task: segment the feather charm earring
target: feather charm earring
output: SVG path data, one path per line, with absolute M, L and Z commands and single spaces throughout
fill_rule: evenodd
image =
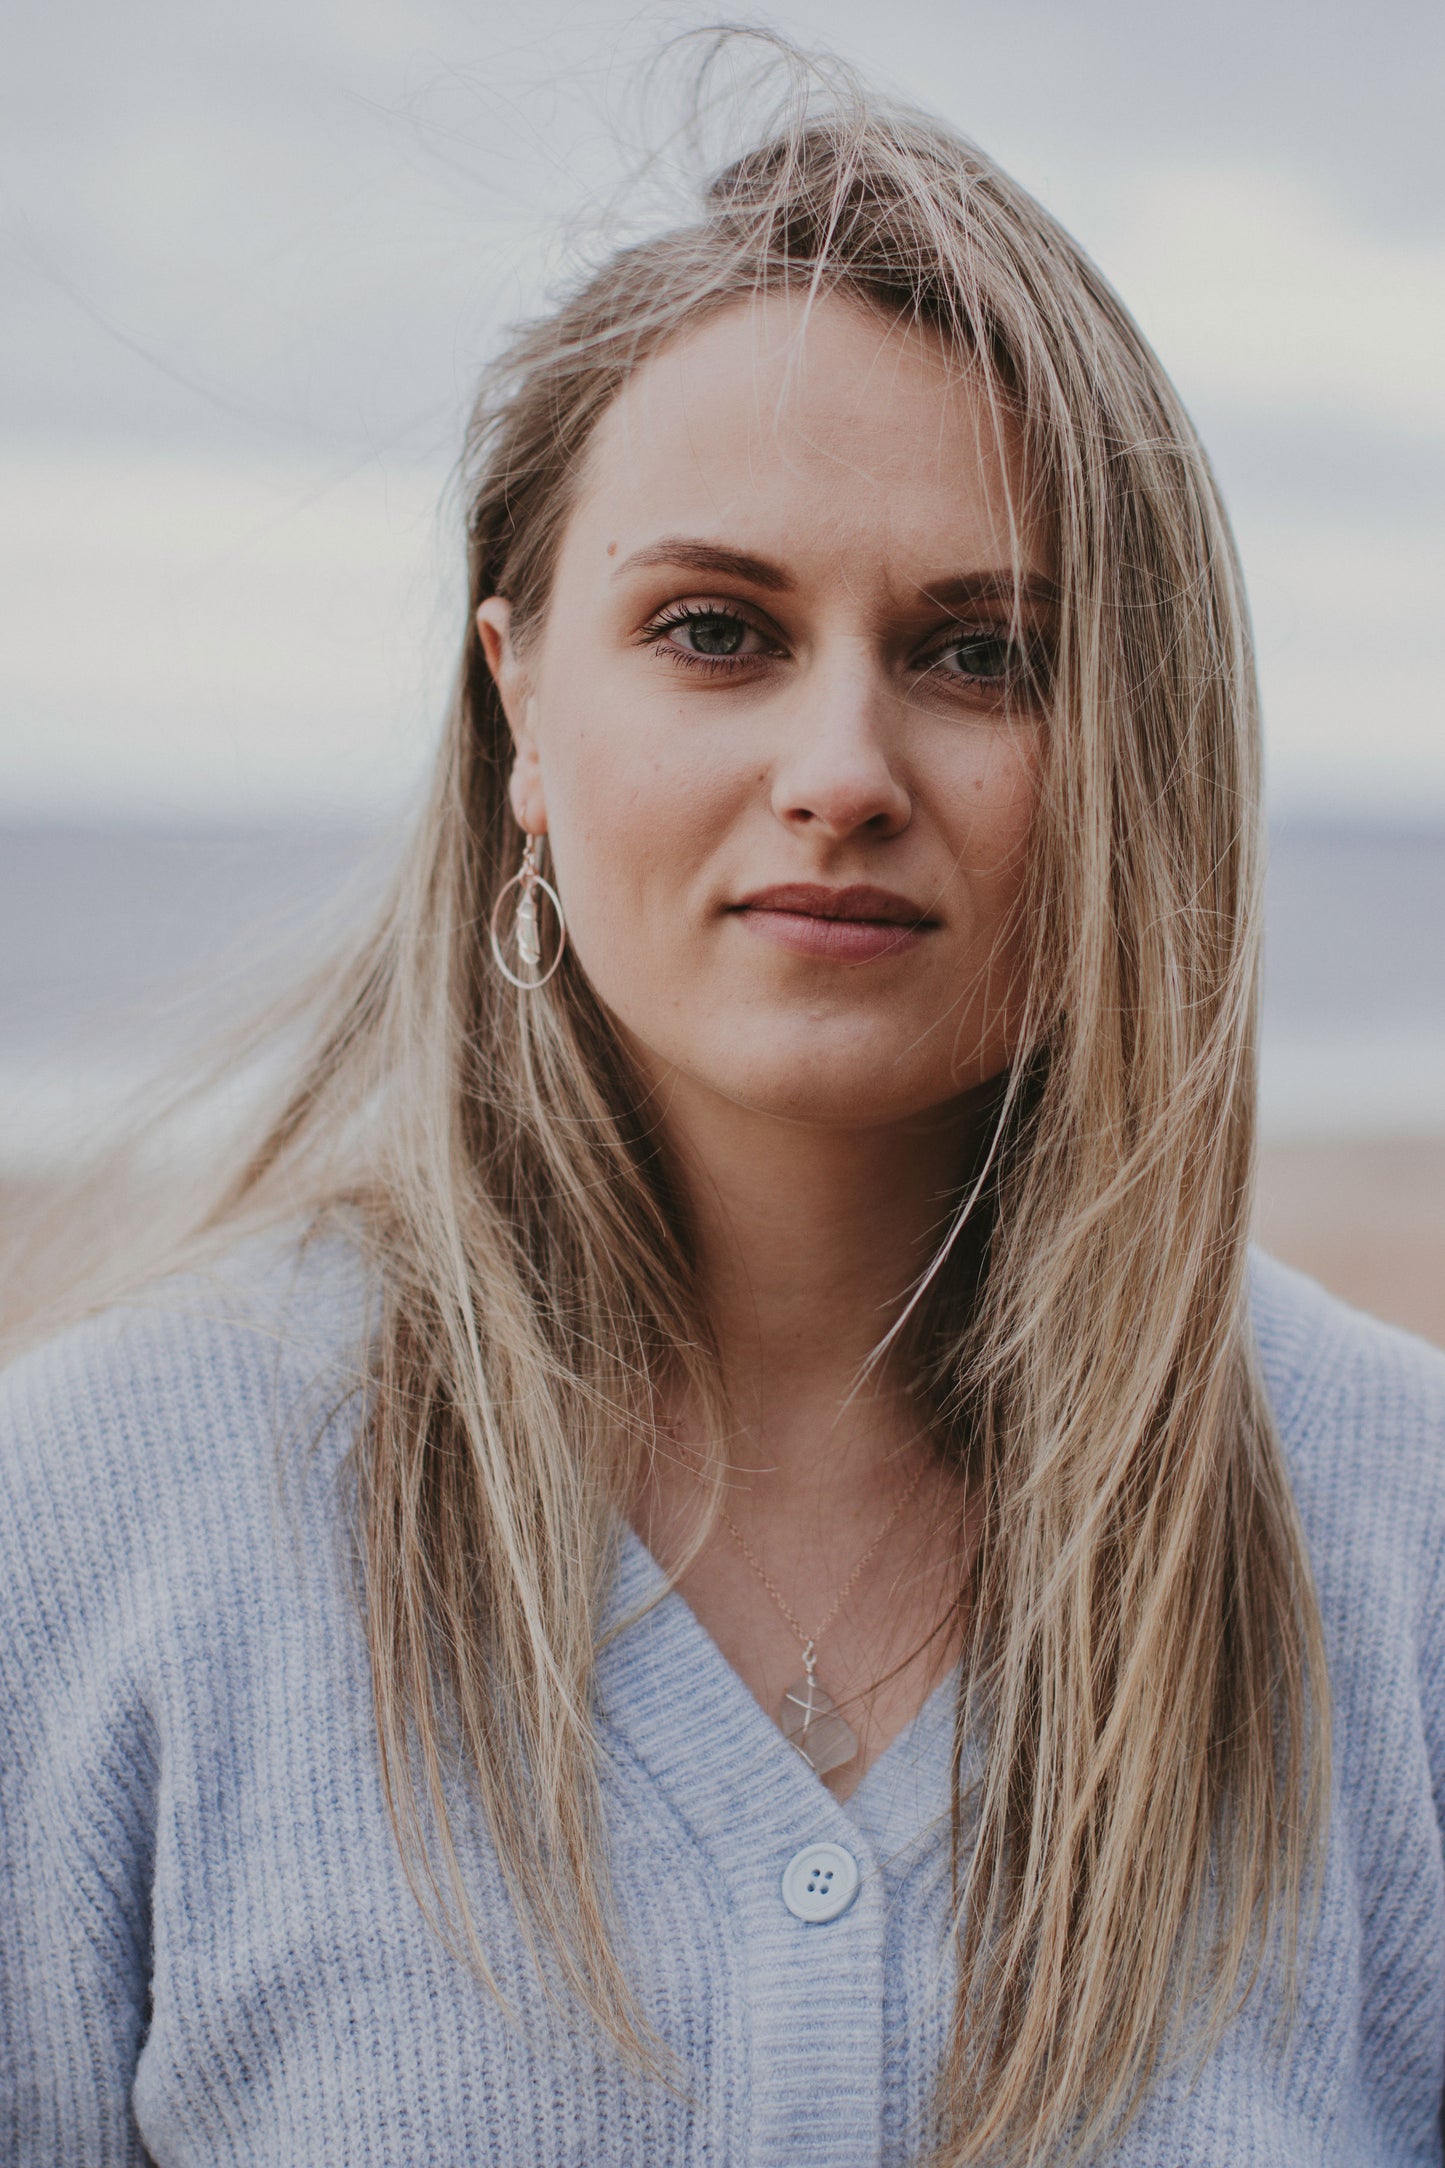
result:
M 504 885 L 494 907 L 490 924 L 491 947 L 498 968 L 510 983 L 527 993 L 543 986 L 557 970 L 566 947 L 567 931 L 560 895 L 540 871 L 541 838 L 527 835 L 521 870 Z M 555 914 L 557 925 L 557 948 L 549 965 L 542 969 L 542 946 L 538 907 L 539 895 L 545 895 Z M 521 973 L 509 965 L 503 943 L 501 920 L 506 900 L 514 889 L 518 892 L 511 933 Z

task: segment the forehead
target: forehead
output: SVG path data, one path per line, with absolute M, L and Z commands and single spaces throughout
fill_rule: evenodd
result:
M 911 574 L 1011 564 L 1017 548 L 1021 571 L 1049 571 L 1043 536 L 1011 528 L 1023 500 L 1016 428 L 978 378 L 925 329 L 892 321 L 855 298 L 831 294 L 807 303 L 802 296 L 766 296 L 729 305 L 655 354 L 627 383 L 595 430 L 563 554 L 615 544 L 624 552 L 661 532 L 704 535 L 803 562 L 906 585 Z

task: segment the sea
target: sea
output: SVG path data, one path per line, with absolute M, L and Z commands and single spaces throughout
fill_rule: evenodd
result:
M 0 825 L 0 1180 L 60 1171 L 153 1100 L 157 1072 L 175 1073 L 189 1050 L 258 1006 L 326 951 L 330 939 L 362 919 L 392 860 L 387 837 L 351 829 Z M 1278 821 L 1271 833 L 1262 1068 L 1262 1121 L 1267 1138 L 1445 1134 L 1445 827 L 1315 818 Z

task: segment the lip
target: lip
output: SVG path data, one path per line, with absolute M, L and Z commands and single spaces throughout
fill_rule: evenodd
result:
M 916 946 L 937 924 L 911 898 L 865 883 L 833 888 L 819 884 L 789 883 L 753 891 L 730 909 L 750 931 L 797 954 L 857 962 L 901 953 Z

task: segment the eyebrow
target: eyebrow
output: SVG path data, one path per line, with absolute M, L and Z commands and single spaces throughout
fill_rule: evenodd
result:
M 669 537 L 635 551 L 616 568 L 614 578 L 636 569 L 654 566 L 672 566 L 737 578 L 772 592 L 792 592 L 796 583 L 787 573 L 770 561 L 717 544 L 677 537 Z
M 630 554 L 614 571 L 614 579 L 641 568 L 668 566 L 736 578 L 770 592 L 791 593 L 797 586 L 791 575 L 772 561 L 719 544 L 682 537 L 665 537 Z M 1005 567 L 948 577 L 922 584 L 917 591 L 922 599 L 949 609 L 987 601 L 1017 602 L 1043 608 L 1057 607 L 1060 597 L 1056 583 L 1038 574 L 1018 576 Z
M 1059 585 L 1039 573 L 1017 574 L 1004 568 L 950 577 L 925 583 L 917 590 L 922 599 L 946 608 L 958 608 L 981 602 L 999 602 L 1032 606 L 1044 610 L 1057 609 L 1061 599 Z

